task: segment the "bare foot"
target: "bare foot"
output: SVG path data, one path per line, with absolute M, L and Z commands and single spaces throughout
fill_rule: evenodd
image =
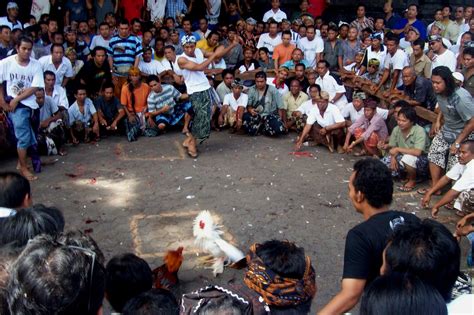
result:
M 38 179 L 38 177 L 31 173 L 28 169 L 29 168 L 22 168 L 21 170 L 20 168 L 20 173 L 29 181 L 34 181 Z

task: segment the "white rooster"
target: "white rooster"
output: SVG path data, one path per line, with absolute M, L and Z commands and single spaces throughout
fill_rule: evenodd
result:
M 237 248 L 221 238 L 221 235 L 224 233 L 219 225 L 215 224 L 210 212 L 206 210 L 200 212 L 194 221 L 193 232 L 196 246 L 201 250 L 210 254 L 213 258 L 213 263 L 212 267 L 214 276 L 223 272 L 225 261 L 235 263 L 245 258 L 245 254 Z

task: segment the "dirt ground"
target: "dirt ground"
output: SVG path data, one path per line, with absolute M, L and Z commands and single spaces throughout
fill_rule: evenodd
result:
M 200 155 L 197 161 L 187 157 L 180 145 L 185 137 L 175 131 L 156 138 L 141 138 L 136 142 L 128 143 L 125 138 L 111 137 L 96 144 L 82 144 L 75 148 L 69 147 L 67 157 L 47 157 L 58 159 L 54 166 L 45 166 L 37 181 L 32 184 L 34 202 L 58 207 L 63 211 L 67 222 L 66 229 L 81 229 L 94 237 L 108 259 L 118 253 L 133 252 L 147 260 L 152 268 L 162 264 L 162 258 L 165 250 L 184 246 L 185 261 L 179 273 L 183 293 L 210 283 L 224 284 L 242 277 L 242 272 L 227 268 L 223 275 L 214 278 L 210 270 L 203 267 L 193 246 L 192 225 L 194 218 L 200 210 L 210 210 L 224 227 L 226 237 L 245 252 L 252 243 L 273 239 L 288 239 L 305 248 L 306 254 L 310 256 L 316 270 L 318 290 L 312 310 L 319 310 L 340 288 L 346 231 L 362 221 L 362 217 L 354 211 L 347 196 L 349 176 L 356 158 L 348 155 L 331 154 L 322 147 L 303 148 L 314 156 L 295 156 L 290 154 L 293 146 L 294 134 L 277 139 L 231 135 L 226 132 L 213 133 L 210 139 L 199 147 Z M 420 195 L 395 191 L 393 209 L 412 212 L 422 218 L 429 217 L 429 211 L 419 208 Z M 443 208 L 438 219 L 453 230 L 457 217 Z M 0 170 L 14 170 L 16 161 L 12 158 L 0 160 Z M 462 241 L 463 254 L 467 247 L 467 241 Z

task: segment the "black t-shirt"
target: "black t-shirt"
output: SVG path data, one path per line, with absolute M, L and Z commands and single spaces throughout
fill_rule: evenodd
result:
M 382 254 L 388 240 L 395 227 L 406 222 L 415 222 L 420 220 L 413 214 L 397 211 L 386 211 L 381 213 L 374 215 L 366 221 L 356 226 L 349 231 L 347 235 L 345 247 L 343 278 L 362 279 L 366 279 L 368 284 L 378 276 L 383 262 Z
M 97 94 L 103 86 L 104 83 L 112 80 L 109 63 L 108 65 L 107 59 L 103 64 L 102 67 L 98 67 L 93 60 L 88 60 L 90 61 L 86 62 L 79 72 L 77 77 L 78 81 L 82 79 L 86 84 L 87 91 L 89 96 L 93 96 Z

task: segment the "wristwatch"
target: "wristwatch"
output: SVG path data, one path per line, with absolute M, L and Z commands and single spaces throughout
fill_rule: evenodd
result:
M 454 143 L 456 149 L 459 149 L 461 145 L 459 144 L 461 143 Z

